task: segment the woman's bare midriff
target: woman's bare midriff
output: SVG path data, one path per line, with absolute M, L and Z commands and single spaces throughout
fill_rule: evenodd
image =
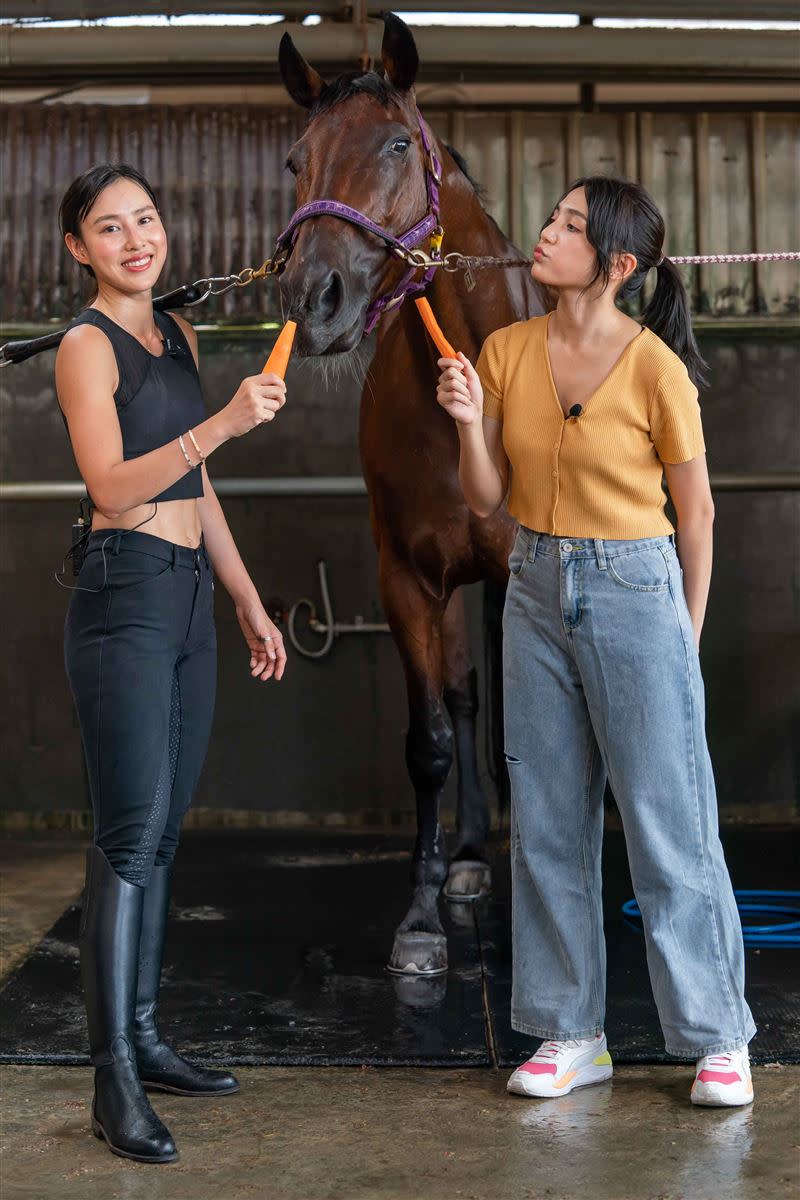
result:
M 195 548 L 200 545 L 202 529 L 197 502 L 194 498 L 159 502 L 154 516 L 155 505 L 151 503 L 141 505 L 117 516 L 108 516 L 95 509 L 92 518 L 92 530 L 107 529 L 131 529 L 140 525 L 140 531 L 180 545 Z

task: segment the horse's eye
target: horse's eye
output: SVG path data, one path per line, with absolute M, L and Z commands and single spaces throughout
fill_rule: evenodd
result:
M 297 169 L 294 163 L 291 158 L 287 158 L 285 165 L 288 170 L 294 175 L 297 175 Z
M 391 153 L 400 154 L 404 154 L 408 149 L 411 143 L 409 138 L 396 138 L 391 144 L 389 148 Z

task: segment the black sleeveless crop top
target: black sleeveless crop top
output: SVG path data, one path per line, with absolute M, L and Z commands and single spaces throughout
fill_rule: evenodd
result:
M 114 398 L 122 435 L 124 461 L 131 460 L 167 444 L 206 418 L 198 373 L 190 348 L 178 323 L 170 315 L 153 310 L 155 323 L 165 339 L 165 353 L 160 357 L 154 356 L 131 334 L 98 310 L 88 307 L 72 321 L 69 328 L 88 323 L 102 330 L 111 343 L 117 362 L 119 382 Z M 204 494 L 201 470 L 195 468 L 149 502 L 197 498 Z

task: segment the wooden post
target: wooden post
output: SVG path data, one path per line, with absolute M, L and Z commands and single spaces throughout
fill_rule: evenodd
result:
M 628 180 L 642 179 L 638 165 L 637 144 L 637 114 L 633 112 L 627 112 L 622 115 L 621 125 L 623 173 Z
M 752 112 L 750 123 L 751 224 L 752 247 L 755 252 L 765 252 L 767 248 L 767 197 L 766 174 L 765 117 L 764 112 Z M 766 280 L 769 272 L 764 269 L 767 264 L 752 263 L 752 278 L 754 311 L 758 314 L 768 311 L 766 292 Z
M 511 239 L 516 245 L 521 246 L 525 236 L 524 221 L 523 185 L 525 176 L 524 163 L 524 137 L 523 112 L 514 109 L 509 115 L 508 134 L 508 159 L 507 168 L 509 209 L 509 231 Z
M 707 113 L 697 113 L 695 121 L 695 194 L 696 238 L 697 254 L 709 254 L 710 202 L 709 148 L 709 122 Z M 711 312 L 711 298 L 707 290 L 708 284 L 708 269 L 698 264 L 697 275 L 697 295 L 695 307 L 698 312 Z
M 566 152 L 565 159 L 567 171 L 567 177 L 566 186 L 581 175 L 581 112 L 572 112 L 567 115 L 566 142 Z

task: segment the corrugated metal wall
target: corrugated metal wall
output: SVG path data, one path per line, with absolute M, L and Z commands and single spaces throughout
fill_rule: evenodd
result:
M 81 281 L 61 244 L 56 225 L 59 196 L 74 176 L 97 161 L 123 159 L 142 169 L 160 194 L 170 236 L 171 256 L 160 291 L 200 277 L 258 265 L 271 251 L 274 237 L 294 208 L 293 180 L 283 167 L 288 149 L 302 128 L 302 112 L 253 106 L 3 105 L 0 163 L 3 209 L 0 243 L 5 279 L 0 316 L 5 323 L 67 318 L 81 305 Z M 584 173 L 617 174 L 639 179 L 650 188 L 668 220 L 668 251 L 674 254 L 800 249 L 800 216 L 795 202 L 800 174 L 800 116 L 781 113 L 563 113 L 451 111 L 425 113 L 437 133 L 464 152 L 473 175 L 484 187 L 488 209 L 520 246 L 527 249 L 556 197 L 571 178 Z M 686 272 L 696 310 L 717 315 L 800 314 L 800 270 L 796 263 L 759 266 L 714 267 Z M 222 315 L 252 318 L 275 312 L 275 285 L 259 284 L 202 309 L 206 321 Z

